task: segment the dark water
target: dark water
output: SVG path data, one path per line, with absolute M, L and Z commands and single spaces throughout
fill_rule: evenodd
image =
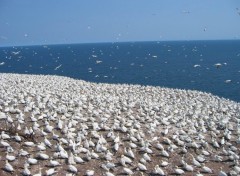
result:
M 216 95 L 240 102 L 240 41 L 234 41 L 189 41 L 167 42 L 140 42 L 118 43 L 86 44 L 59 45 L 37 46 L 12 47 L 0 48 L 0 72 L 15 73 L 44 74 L 69 76 L 70 77 L 95 82 L 122 83 L 161 86 L 174 88 L 199 90 L 212 93 Z M 222 65 L 218 68 L 214 65 L 218 63 Z

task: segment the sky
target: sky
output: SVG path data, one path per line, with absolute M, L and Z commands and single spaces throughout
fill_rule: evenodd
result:
M 233 39 L 240 39 L 240 0 L 0 0 L 0 46 L 38 45 L 47 44 L 86 43 L 111 42 L 142 41 L 157 41 L 180 40 L 210 40 Z

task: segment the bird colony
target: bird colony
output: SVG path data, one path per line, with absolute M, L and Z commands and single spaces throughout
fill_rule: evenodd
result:
M 221 176 L 232 175 L 240 175 L 239 153 L 240 145 L 240 104 L 203 92 L 137 85 L 92 83 L 59 76 L 0 74 L 0 168 L 0 175 L 23 175 L 28 176 L 33 175 L 37 176 L 44 175 L 84 175 L 88 176 L 95 175 L 104 175 L 108 176 L 121 175 L 217 175 Z

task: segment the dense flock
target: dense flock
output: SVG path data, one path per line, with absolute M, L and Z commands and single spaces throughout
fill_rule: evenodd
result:
M 240 104 L 235 102 L 206 93 L 197 91 L 172 89 L 158 87 L 122 84 L 112 84 L 92 83 L 59 76 L 7 74 L 0 74 L 0 168 L 0 175 L 33 175 L 37 176 L 46 175 L 104 175 L 108 176 L 119 175 L 217 175 L 221 176 L 232 175 L 240 175 L 239 153 L 240 147 Z

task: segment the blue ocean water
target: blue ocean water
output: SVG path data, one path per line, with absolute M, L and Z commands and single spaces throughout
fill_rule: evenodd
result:
M 138 42 L 116 43 L 78 44 L 54 45 L 11 47 L 4 47 L 0 48 L 0 72 L 9 73 L 46 74 L 55 75 L 61 75 L 93 82 L 118 83 L 149 85 L 183 89 L 199 90 L 240 102 L 240 40 L 230 40 L 228 41 L 180 41 L 158 42 Z M 222 64 L 218 67 L 214 64 Z

